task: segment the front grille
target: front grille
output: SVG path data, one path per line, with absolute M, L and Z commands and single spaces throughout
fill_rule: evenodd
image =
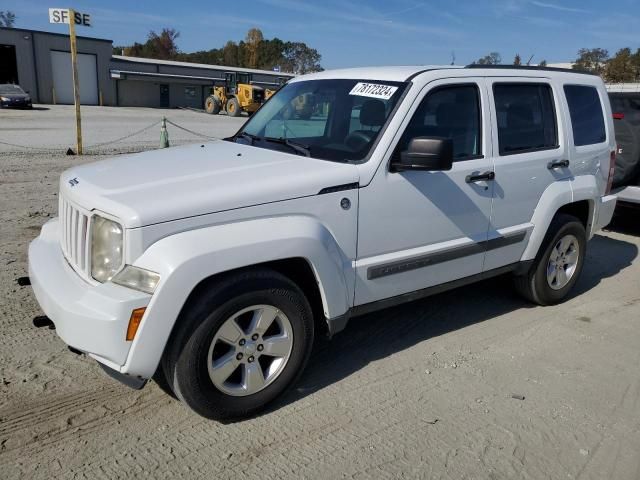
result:
M 89 244 L 89 214 L 73 204 L 61 194 L 60 196 L 59 213 L 59 217 L 61 224 L 61 231 L 60 242 L 63 253 L 68 262 L 75 271 L 84 278 L 90 278 Z

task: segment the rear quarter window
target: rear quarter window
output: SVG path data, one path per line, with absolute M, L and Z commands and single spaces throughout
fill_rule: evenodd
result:
M 606 134 L 604 117 L 601 102 L 597 89 L 591 86 L 571 85 L 564 85 L 564 91 L 567 99 L 571 121 L 575 146 L 582 146 L 603 143 L 606 139 Z

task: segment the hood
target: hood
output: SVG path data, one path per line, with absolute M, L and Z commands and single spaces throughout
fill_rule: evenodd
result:
M 0 93 L 0 97 L 3 97 L 13 99 L 26 99 L 30 97 L 30 95 L 26 93 Z
M 161 222 L 318 194 L 323 188 L 358 182 L 358 171 L 355 165 L 314 159 L 292 154 L 223 141 L 185 146 L 120 156 L 116 158 L 75 167 L 63 173 L 60 181 L 62 194 L 83 208 L 99 210 L 119 218 L 128 229 Z

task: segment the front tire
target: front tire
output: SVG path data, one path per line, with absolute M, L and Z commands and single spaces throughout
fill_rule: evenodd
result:
M 515 277 L 515 286 L 519 293 L 528 300 L 539 305 L 551 305 L 559 303 L 565 299 L 577 281 L 582 270 L 586 253 L 587 240 L 585 228 L 578 218 L 565 214 L 558 214 L 552 221 L 539 252 L 527 274 Z
M 235 97 L 232 97 L 227 100 L 226 109 L 226 114 L 232 117 L 236 117 L 240 116 L 241 112 L 241 110 L 240 105 L 238 101 Z
M 170 379 L 176 395 L 198 414 L 210 419 L 225 420 L 250 416 L 263 409 L 292 385 L 300 376 L 309 358 L 314 338 L 314 323 L 310 305 L 300 288 L 286 277 L 274 271 L 266 269 L 237 273 L 213 282 L 200 290 L 200 295 L 193 300 L 178 320 L 178 324 L 163 359 L 163 367 L 166 377 Z

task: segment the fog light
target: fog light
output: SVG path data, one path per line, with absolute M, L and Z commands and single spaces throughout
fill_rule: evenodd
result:
M 140 324 L 146 309 L 146 307 L 141 308 L 133 309 L 128 326 L 126 337 L 126 341 L 132 341 L 135 337 L 138 328 Z

